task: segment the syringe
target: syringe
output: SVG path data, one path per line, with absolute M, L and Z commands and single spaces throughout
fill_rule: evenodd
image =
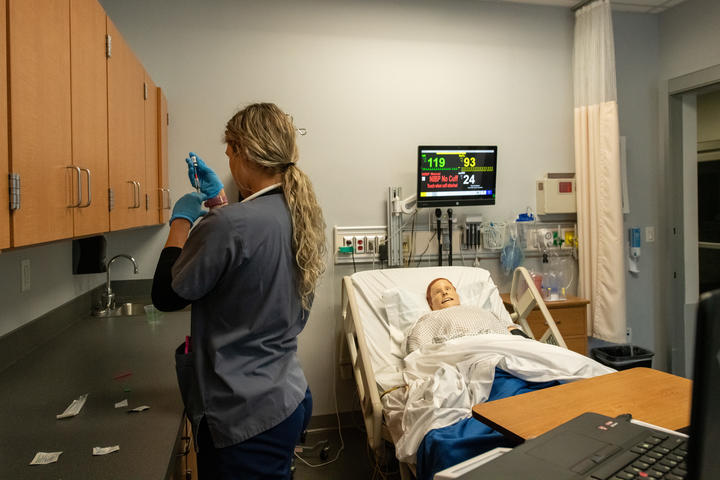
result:
M 194 155 L 190 157 L 193 165 L 194 170 L 195 186 L 196 189 L 198 193 L 201 193 L 199 177 L 198 176 L 198 164 L 196 156 L 194 156 Z

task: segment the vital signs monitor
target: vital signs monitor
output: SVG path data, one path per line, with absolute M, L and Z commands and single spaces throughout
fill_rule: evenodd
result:
M 497 146 L 418 146 L 417 208 L 432 207 L 475 205 L 495 205 L 496 190 Z

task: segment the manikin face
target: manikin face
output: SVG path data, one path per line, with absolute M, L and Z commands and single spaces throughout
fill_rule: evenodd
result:
M 448 308 L 448 307 L 460 305 L 459 297 L 453 284 L 444 279 L 440 279 L 433 284 L 430 289 L 430 306 L 432 310 L 438 310 Z

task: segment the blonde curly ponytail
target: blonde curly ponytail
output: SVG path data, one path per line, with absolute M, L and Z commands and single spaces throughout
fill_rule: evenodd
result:
M 325 224 L 322 211 L 318 203 L 309 177 L 297 167 L 298 155 L 295 139 L 295 128 L 290 117 L 275 105 L 270 103 L 251 104 L 233 116 L 226 125 L 225 141 L 232 149 L 243 153 L 245 157 L 273 173 L 281 173 L 283 193 L 291 215 L 292 227 L 292 246 L 298 274 L 296 287 L 304 308 L 309 310 L 312 303 L 314 292 L 320 277 L 324 273 L 326 249 L 325 240 Z

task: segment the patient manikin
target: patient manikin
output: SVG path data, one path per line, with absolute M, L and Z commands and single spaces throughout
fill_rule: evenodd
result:
M 448 280 L 444 278 L 437 278 L 428 285 L 426 298 L 432 311 L 421 317 L 409 330 L 405 340 L 405 349 L 408 354 L 424 345 L 442 343 L 452 339 L 470 335 L 489 334 L 513 334 L 527 337 L 524 332 L 508 319 L 501 319 L 491 312 L 475 306 L 466 306 L 460 305 L 460 300 L 454 285 Z

